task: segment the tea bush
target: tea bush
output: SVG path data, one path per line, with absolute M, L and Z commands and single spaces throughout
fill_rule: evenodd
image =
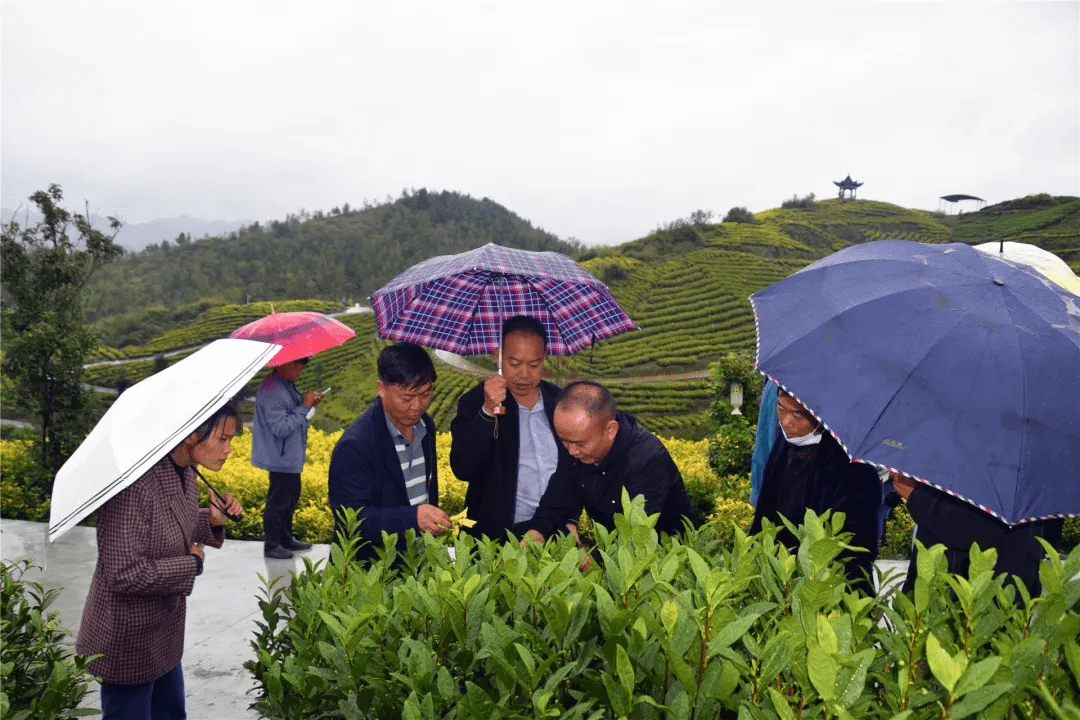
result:
M 22 580 L 24 573 L 32 567 L 30 560 L 4 564 L 0 568 L 0 720 L 40 720 L 98 714 L 97 710 L 77 709 L 86 693 L 90 677 L 85 665 L 93 658 L 76 654 L 72 649 L 65 630 L 59 626 L 56 613 L 47 611 L 59 593 L 57 589 L 44 590 L 40 584 Z
M 734 499 L 727 497 L 721 497 L 717 499 L 713 513 L 706 517 L 708 525 L 712 532 L 714 538 L 724 545 L 729 545 L 734 542 L 735 534 L 735 528 L 744 533 L 748 531 L 752 522 L 754 514 L 754 507 L 744 500 Z
M 269 718 L 538 718 L 812 718 L 1030 717 L 1057 712 L 1059 717 L 1075 717 L 1080 671 L 1078 600 L 1080 549 L 1063 562 L 1056 555 L 1040 567 L 1045 596 L 1013 606 L 1014 590 L 992 575 L 993 552 L 974 552 L 968 578 L 946 574 L 941 547 L 920 554 L 920 575 L 913 597 L 868 598 L 850 591 L 837 558 L 849 536 L 839 532 L 843 517 L 806 515 L 794 554 L 776 542 L 776 527 L 752 537 L 736 530 L 729 546 L 694 530 L 682 538 L 658 537 L 640 499 L 624 496 L 624 511 L 612 532 L 596 527 L 598 565 L 580 573 L 581 552 L 569 537 L 523 547 L 461 535 L 456 538 L 413 537 L 401 556 L 387 537 L 377 562 L 365 566 L 351 560 L 352 548 L 333 548 L 330 564 L 305 560 L 305 570 L 282 585 L 267 583 L 260 604 L 262 618 L 252 646 L 256 657 L 244 665 L 257 680 L 255 710 Z

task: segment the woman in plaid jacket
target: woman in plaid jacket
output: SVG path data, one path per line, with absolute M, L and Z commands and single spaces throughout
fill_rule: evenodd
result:
M 89 671 L 102 678 L 101 699 L 104 718 L 185 718 L 186 714 L 181 659 L 184 643 L 186 599 L 203 567 L 203 545 L 219 547 L 223 544 L 225 515 L 213 501 L 208 508 L 198 508 L 195 464 L 218 471 L 229 455 L 231 439 L 239 431 L 235 408 L 227 405 L 218 410 L 148 472 L 101 507 L 97 517 L 98 559 L 79 631 L 78 646 L 81 653 L 103 655 L 89 663 Z M 234 515 L 243 511 L 233 495 L 225 495 L 225 510 Z

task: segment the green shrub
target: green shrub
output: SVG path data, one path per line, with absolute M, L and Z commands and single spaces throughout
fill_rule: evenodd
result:
M 744 417 L 732 416 L 729 423 L 720 427 L 716 434 L 709 441 L 709 465 L 718 476 L 746 473 L 750 473 L 756 431 L 756 427 L 750 424 Z
M 717 504 L 724 496 L 721 486 L 721 479 L 713 473 L 691 477 L 684 476 L 684 483 L 691 507 L 697 520 L 702 522 L 714 513 Z
M 881 545 L 879 552 L 879 558 L 909 558 L 915 523 L 908 511 L 905 503 L 900 503 L 892 511 L 886 523 L 884 540 Z
M 35 521 L 43 521 L 48 518 L 49 508 L 49 499 L 40 480 L 39 464 L 33 458 L 33 440 L 0 440 L 0 510 L 5 518 Z
M 800 197 L 796 194 L 791 198 L 783 201 L 781 205 L 781 209 L 790 209 L 813 210 L 817 209 L 817 205 L 815 201 L 815 194 L 811 193 L 804 197 Z
M 850 592 L 837 557 L 849 535 L 840 532 L 844 517 L 806 515 L 795 554 L 776 542 L 776 527 L 751 537 L 736 529 L 731 544 L 720 543 L 708 532 L 691 532 L 682 538 L 658 537 L 639 497 L 631 503 L 624 493 L 624 514 L 616 516 L 614 532 L 595 527 L 597 564 L 581 573 L 581 552 L 569 537 L 524 547 L 468 537 L 412 539 L 401 556 L 387 537 L 378 562 L 364 566 L 351 560 L 352 548 L 333 548 L 329 564 L 310 562 L 284 585 L 269 581 L 260 602 L 262 620 L 252 645 L 256 658 L 244 664 L 258 683 L 253 708 L 268 718 L 437 718 L 634 717 L 845 718 L 1032 717 L 1058 707 L 1069 713 L 1080 686 L 1079 616 L 1080 580 L 1070 580 L 1080 569 L 1080 551 L 1045 562 L 1040 571 L 1047 594 L 1016 609 L 1013 590 L 992 575 L 993 552 L 973 552 L 969 578 L 947 575 L 941 547 L 920 554 L 920 575 L 913 597 L 869 598 Z
M 605 284 L 609 285 L 615 282 L 626 280 L 629 276 L 629 272 L 622 266 L 614 263 L 605 265 L 601 279 Z
M 87 691 L 90 676 L 86 670 L 87 663 L 94 658 L 76 654 L 71 648 L 66 631 L 59 626 L 56 612 L 46 612 L 60 591 L 55 589 L 44 590 L 40 584 L 22 580 L 23 575 L 32 567 L 30 559 L 14 563 L 4 563 L 0 569 L 0 710 L 2 720 L 65 718 L 101 713 L 97 710 L 77 708 Z
M 1080 518 L 1068 518 L 1064 520 L 1060 549 L 1064 551 L 1070 551 L 1074 548 L 1080 545 Z

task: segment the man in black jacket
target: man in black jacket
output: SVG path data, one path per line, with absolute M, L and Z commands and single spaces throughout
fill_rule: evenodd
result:
M 460 398 L 457 413 L 451 424 L 452 441 L 450 455 L 451 468 L 457 477 L 468 484 L 465 501 L 470 517 L 477 523 L 467 531 L 477 536 L 505 539 L 508 530 L 519 536 L 526 529 L 559 462 L 570 460 L 553 433 L 553 414 L 559 390 L 555 384 L 541 380 L 546 354 L 547 332 L 538 320 L 525 316 L 515 316 L 504 322 L 502 329 L 503 374 L 490 377 Z
M 580 381 L 568 385 L 558 400 L 554 414 L 554 430 L 573 459 L 569 467 L 560 469 L 553 478 L 529 526 L 528 534 L 538 541 L 561 529 L 566 523 L 575 524 L 584 508 L 593 523 L 614 529 L 614 515 L 622 512 L 621 496 L 624 486 L 630 496 L 644 495 L 646 513 L 660 515 L 655 529 L 669 534 L 682 533 L 684 520 L 695 521 L 681 474 L 667 450 L 658 438 L 638 426 L 633 416 L 617 410 L 610 392 L 599 383 Z
M 1057 519 L 1032 521 L 1011 526 L 961 499 L 894 471 L 892 477 L 897 492 L 907 503 L 907 509 L 917 524 L 916 538 L 927 548 L 937 544 L 944 544 L 948 572 L 967 577 L 970 567 L 970 549 L 973 543 L 984 549 L 995 548 L 998 554 L 994 573 L 1005 573 L 1007 582 L 1015 583 L 1017 579 L 1025 585 L 1030 596 L 1037 597 L 1042 593 L 1038 571 L 1046 552 L 1036 538 L 1042 537 L 1053 545 L 1060 541 L 1063 520 Z M 903 593 L 912 592 L 917 575 L 917 548 L 913 546 Z M 1016 605 L 1024 605 L 1018 592 L 1014 597 Z
M 875 468 L 867 464 L 852 462 L 841 446 L 800 402 L 781 388 L 778 394 L 777 413 L 779 429 L 763 473 L 762 484 L 750 533 L 761 531 L 763 518 L 782 526 L 781 515 L 797 526 L 802 523 L 807 508 L 820 514 L 827 510 L 846 513 L 844 531 L 853 533 L 852 545 L 867 549 L 859 552 L 844 551 L 839 558 L 845 562 L 845 572 L 851 584 L 869 595 L 874 595 L 873 564 L 878 555 L 879 541 L 877 516 L 882 500 L 882 483 Z M 795 549 L 795 539 L 785 527 L 777 538 L 790 548 Z

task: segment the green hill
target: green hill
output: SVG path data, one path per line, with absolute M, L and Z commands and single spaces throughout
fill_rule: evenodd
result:
M 564 241 L 521 218 L 488 198 L 479 200 L 453 192 L 405 191 L 397 201 L 355 209 L 346 206 L 322 213 L 294 215 L 263 225 L 257 223 L 226 236 L 193 241 L 184 237 L 147 248 L 100 269 L 87 285 L 86 319 L 95 324 L 108 346 L 145 345 L 152 337 L 185 321 L 190 322 L 212 305 L 315 298 L 340 302 L 344 298 L 363 301 L 369 294 L 404 269 L 431 256 L 463 252 L 491 242 L 531 250 L 548 250 L 572 254 L 582 249 L 579 243 Z
M 642 329 L 605 340 L 571 358 L 550 359 L 549 376 L 564 381 L 585 376 L 609 380 L 620 406 L 639 415 L 644 426 L 662 434 L 700 438 L 707 430 L 701 414 L 712 400 L 707 378 L 708 365 L 729 352 L 753 354 L 756 334 L 748 296 L 824 255 L 851 244 L 889 237 L 929 242 L 984 242 L 1003 239 L 1034 243 L 1058 253 L 1076 268 L 1080 262 L 1080 199 L 1034 196 L 954 217 L 908 209 L 882 202 L 826 200 L 757 213 L 754 223 L 691 224 L 683 221 L 618 247 L 591 249 L 576 256 L 583 265 L 609 285 L 613 295 Z M 357 332 L 357 338 L 315 357 L 303 377 L 304 388 L 335 387 L 318 414 L 317 425 L 330 430 L 350 422 L 375 395 L 375 356 L 386 343 L 377 339 L 371 314 L 341 315 Z M 176 325 L 123 350 L 102 348 L 101 357 L 146 357 L 170 347 L 189 347 L 195 340 L 226 336 L 234 328 L 269 311 L 267 303 L 201 308 L 191 305 L 183 312 L 160 309 L 157 320 L 168 325 L 170 312 L 179 313 Z M 440 427 L 447 428 L 458 396 L 477 381 L 441 363 L 432 413 Z M 102 365 L 90 369 L 94 382 L 107 385 L 138 380 L 153 370 L 153 359 L 127 365 Z M 390 276 L 426 257 L 452 251 L 437 243 L 385 272 Z M 286 305 L 276 300 L 275 310 L 327 310 L 336 303 L 319 300 L 300 301 Z M 293 273 L 323 281 L 315 259 L 310 265 L 297 260 Z

